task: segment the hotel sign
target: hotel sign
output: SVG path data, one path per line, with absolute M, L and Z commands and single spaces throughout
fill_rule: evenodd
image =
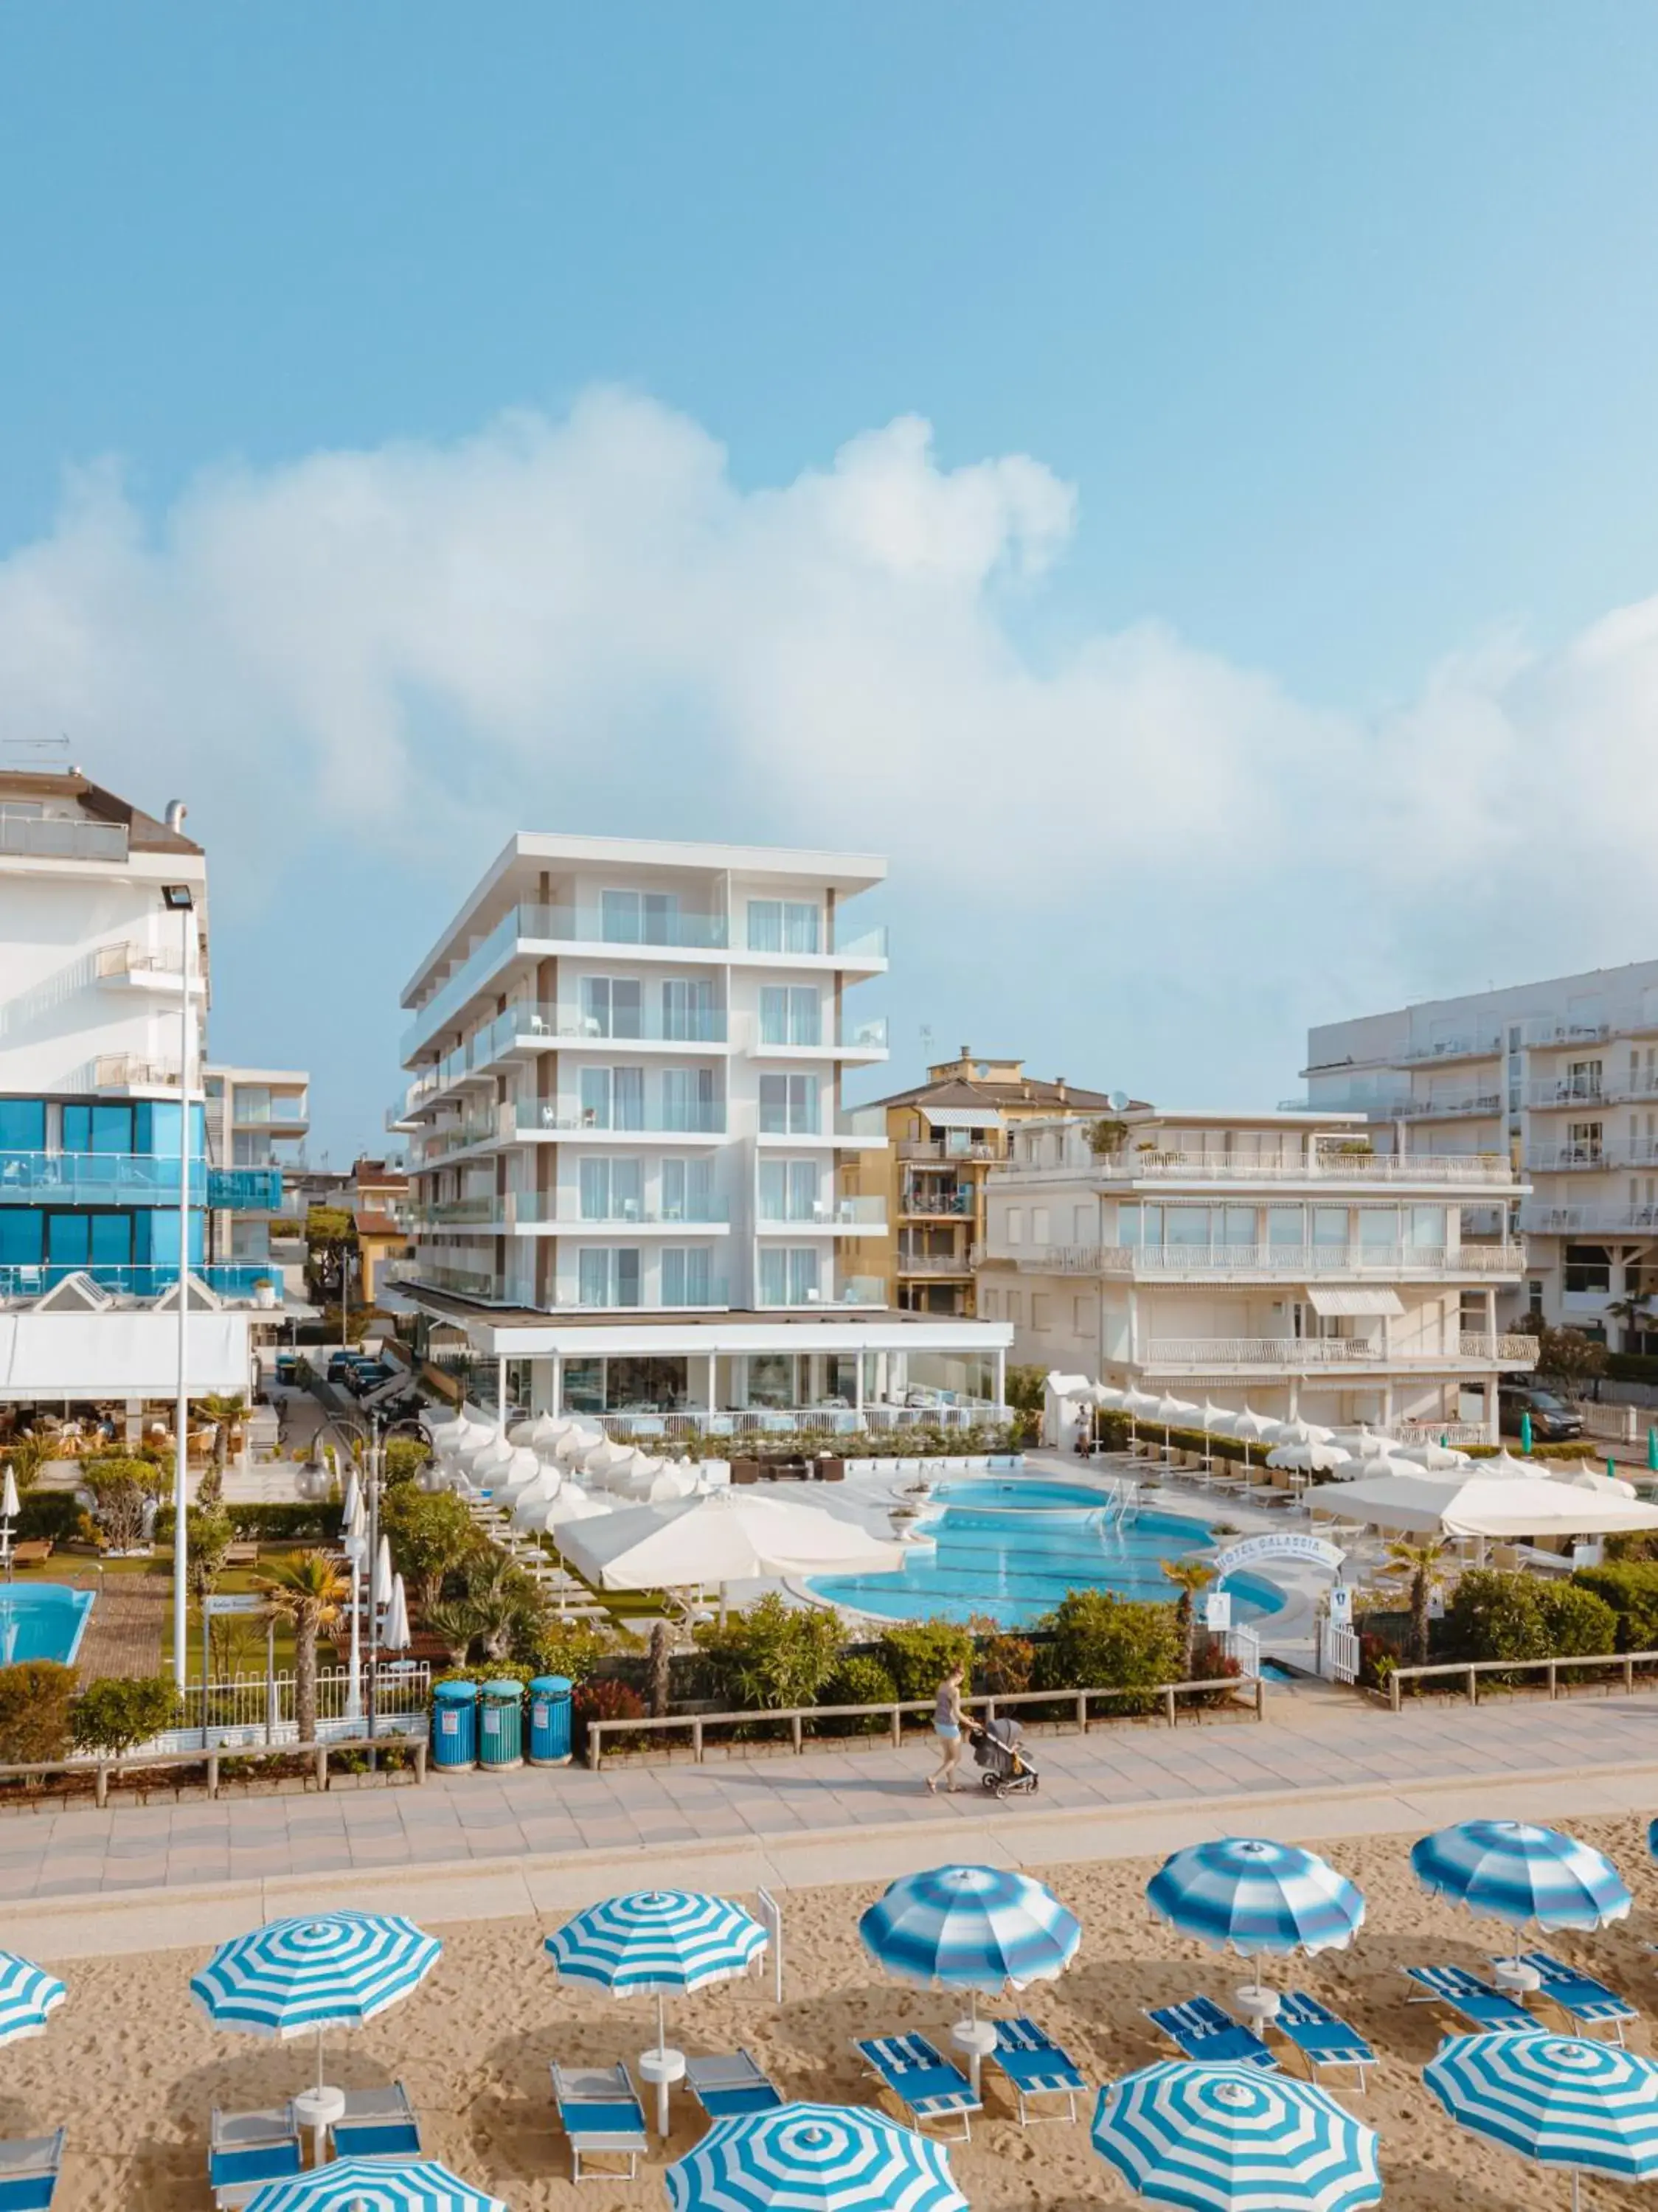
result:
M 1307 1534 L 1284 1531 L 1271 1532 L 1244 1540 L 1217 1555 L 1212 1564 L 1219 1578 L 1254 1563 L 1276 1559 L 1293 1561 L 1323 1568 L 1333 1574 L 1340 1572 L 1346 1554 L 1333 1544 Z

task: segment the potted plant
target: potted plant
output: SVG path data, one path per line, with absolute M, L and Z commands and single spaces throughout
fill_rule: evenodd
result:
M 261 1310 L 272 1310 L 278 1304 L 275 1284 L 269 1277 L 256 1278 L 253 1286 L 254 1304 Z

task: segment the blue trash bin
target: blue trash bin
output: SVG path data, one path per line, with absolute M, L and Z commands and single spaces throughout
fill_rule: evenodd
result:
M 568 1765 L 571 1756 L 571 1717 L 573 1683 L 565 1677 L 550 1675 L 533 1679 L 529 1686 L 530 1710 L 529 1764 L 539 1765 Z
M 515 1679 L 499 1678 L 488 1680 L 482 1685 L 479 1717 L 479 1765 L 483 1769 L 498 1771 L 522 1765 L 523 1685 Z
M 464 1680 L 439 1683 L 433 1694 L 433 1762 L 436 1768 L 448 1770 L 472 1768 L 476 1763 L 476 1725 L 477 1684 Z

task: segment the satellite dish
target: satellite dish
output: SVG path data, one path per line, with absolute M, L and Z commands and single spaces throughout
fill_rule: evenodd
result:
M 1108 1096 L 1108 1102 L 1112 1110 L 1119 1112 L 1127 1109 L 1131 1103 L 1129 1094 L 1120 1090 L 1113 1090 Z

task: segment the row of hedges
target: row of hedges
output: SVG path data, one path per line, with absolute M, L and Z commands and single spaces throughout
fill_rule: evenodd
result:
M 182 1702 L 170 1677 L 100 1678 L 77 1692 L 75 1669 L 50 1662 L 27 1662 L 0 1668 L 0 1764 L 56 1763 L 68 1757 L 70 1748 L 112 1756 L 131 1750 L 180 1723 Z
M 1569 1580 L 1550 1581 L 1520 1571 L 1471 1569 L 1462 1573 L 1447 1601 L 1442 1618 L 1430 1624 L 1429 1663 L 1568 1659 L 1658 1650 L 1658 1559 L 1615 1561 L 1576 1571 Z M 1363 1680 L 1380 1686 L 1394 1667 L 1409 1663 L 1409 1615 L 1379 1610 L 1366 1613 L 1359 1622 Z
M 1264 1466 L 1271 1444 L 1254 1441 L 1247 1447 L 1240 1438 L 1177 1426 L 1167 1432 L 1171 1449 L 1200 1456 L 1242 1463 L 1247 1456 L 1251 1466 Z M 1100 1410 L 1095 1415 L 1094 1437 L 1106 1450 L 1127 1450 L 1130 1444 L 1130 1417 L 1114 1410 Z M 1535 1447 L 1532 1456 L 1539 1460 L 1599 1460 L 1602 1451 L 1593 1441 L 1578 1439 Z M 1460 1446 L 1472 1460 L 1490 1457 L 1506 1450 L 1518 1454 L 1518 1443 L 1512 1438 L 1496 1443 Z M 1139 1443 L 1162 1447 L 1165 1432 L 1155 1422 L 1141 1419 L 1134 1425 Z
M 336 1501 L 322 1501 L 292 1503 L 223 1503 L 220 1510 L 229 1518 L 236 1540 L 254 1540 L 272 1544 L 337 1544 L 340 1532 L 340 1506 Z M 157 1510 L 153 1539 L 159 1547 L 171 1546 L 174 1521 L 174 1509 L 169 1504 Z
M 1021 1449 L 1021 1423 L 961 1428 L 921 1426 L 875 1431 L 804 1428 L 787 1435 L 709 1436 L 701 1434 L 640 1440 L 650 1449 L 671 1459 L 694 1462 L 702 1460 L 755 1459 L 764 1465 L 825 1456 L 853 1459 L 892 1459 L 978 1456 L 1011 1453 Z

